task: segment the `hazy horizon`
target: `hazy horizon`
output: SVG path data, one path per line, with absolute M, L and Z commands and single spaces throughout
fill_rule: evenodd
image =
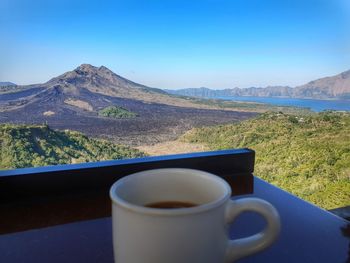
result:
M 345 0 L 328 1 L 324 0 L 267 1 L 251 0 L 151 1 L 124 0 L 99 2 L 93 1 L 37 1 L 14 0 L 0 2 L 0 34 L 4 40 L 0 42 L 0 81 L 9 81 L 21 85 L 43 83 L 84 63 L 88 63 L 97 66 L 104 65 L 119 75 L 147 86 L 165 89 L 173 89 L 207 87 L 213 89 L 279 86 L 298 86 L 319 78 L 335 75 L 350 69 L 350 4 Z
M 207 88 L 215 90 L 231 89 L 236 88 L 244 89 L 249 88 L 255 87 L 256 88 L 265 88 L 271 86 L 287 86 L 293 88 L 298 86 L 278 85 L 279 84 L 275 85 L 258 86 L 240 87 L 237 86 L 233 87 L 221 87 L 217 88 L 205 86 L 193 87 L 177 87 L 173 88 L 161 87 L 154 87 L 152 88 L 157 88 L 167 90 L 167 89 L 172 90 L 177 90 L 191 88 Z M 42 84 L 50 80 L 51 78 L 46 81 L 42 82 L 23 84 L 17 83 L 14 81 L 9 81 L 5 80 L 5 81 L 0 79 L 0 82 L 11 82 L 17 85 L 23 85 Z M 145 85 L 144 83 L 135 81 L 132 79 L 128 79 L 130 80 L 140 84 Z M 305 84 L 311 81 L 316 80 L 314 79 L 300 84 Z M 337 75 L 348 70 L 344 70 L 344 71 L 334 74 L 335 75 Z M 330 76 L 322 76 L 319 78 L 327 77 L 331 77 L 334 75 Z M 97 67 L 105 66 L 103 65 L 97 66 L 95 65 L 91 65 Z M 67 72 L 68 71 L 74 70 L 76 68 L 69 70 L 65 71 Z M 120 75 L 116 72 L 113 73 L 115 73 L 118 75 Z M 57 75 L 58 76 L 53 76 L 53 78 L 59 76 Z M 88 63 L 82 63 L 85 64 L 90 64 Z M 62 74 L 65 73 L 65 72 L 62 72 Z M 120 77 L 124 77 L 126 76 L 122 76 Z M 148 86 L 151 87 L 152 87 L 152 86 Z

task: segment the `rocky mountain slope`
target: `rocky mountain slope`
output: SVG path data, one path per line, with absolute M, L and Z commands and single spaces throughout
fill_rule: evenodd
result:
M 133 82 L 120 76 L 103 66 L 97 67 L 87 64 L 83 64 L 72 71 L 67 72 L 59 76 L 52 79 L 43 85 L 50 87 L 61 87 L 65 93 L 73 94 L 79 94 L 79 89 L 84 88 L 92 92 L 110 96 L 125 98 L 132 98 L 134 99 L 139 98 L 147 102 L 150 98 L 154 103 L 154 100 L 160 100 L 166 96 L 166 93 L 160 89 L 152 88 Z
M 154 103 L 160 103 L 170 105 L 185 107 L 208 108 L 184 99 L 171 96 L 163 90 L 149 87 L 134 82 L 124 78 L 116 74 L 104 66 L 97 67 L 87 64 L 82 64 L 77 68 L 52 79 L 45 83 L 41 84 L 27 85 L 23 86 L 7 87 L 0 90 L 0 95 L 4 95 L 0 99 L 0 111 L 13 109 L 24 106 L 31 103 L 36 103 L 45 97 L 49 96 L 62 94 L 67 98 L 75 99 L 81 96 L 84 92 L 89 91 L 92 93 L 113 97 L 133 99 L 145 102 Z M 5 100 L 11 100 L 11 103 L 1 103 Z
M 0 123 L 33 124 L 49 124 L 51 128 L 77 130 L 96 137 L 108 138 L 119 143 L 134 145 L 152 143 L 175 138 L 183 132 L 193 127 L 204 125 L 218 124 L 247 118 L 254 115 L 254 113 L 239 113 L 231 111 L 217 110 L 210 110 L 214 106 L 195 103 L 191 100 L 170 96 L 161 90 L 147 87 L 136 83 L 119 76 L 105 67 L 95 67 L 87 64 L 83 64 L 74 70 L 63 74 L 43 84 L 13 87 L 10 89 L 0 90 Z M 111 107 L 115 109 L 122 109 L 129 113 L 130 118 L 118 118 L 101 114 Z
M 214 105 L 205 104 L 179 97 L 170 95 L 166 92 L 160 89 L 148 87 L 144 85 L 136 83 L 120 76 L 103 66 L 97 67 L 87 64 L 82 64 L 74 70 L 67 72 L 44 83 L 40 84 L 9 86 L 0 87 L 0 112 L 11 110 L 28 105 L 28 104 L 41 102 L 44 97 L 49 97 L 57 99 L 58 96 L 65 97 L 60 101 L 66 104 L 72 104 L 71 101 L 79 101 L 82 96 L 88 92 L 98 95 L 103 95 L 116 98 L 121 98 L 137 100 L 147 103 L 158 103 L 168 105 L 183 107 L 188 107 L 202 109 L 216 109 L 221 108 Z M 86 100 L 82 102 L 85 109 L 89 108 L 95 110 L 92 104 L 96 103 L 85 97 Z M 76 107 L 79 104 L 75 103 Z
M 293 96 L 296 97 L 319 98 L 350 98 L 350 70 L 349 70 L 335 76 L 322 78 L 310 82 L 304 85 L 296 87 L 293 91 Z

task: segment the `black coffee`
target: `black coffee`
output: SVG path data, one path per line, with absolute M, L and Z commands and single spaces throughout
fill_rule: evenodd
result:
M 147 204 L 146 203 L 145 207 L 153 208 L 166 209 L 170 209 L 187 208 L 197 206 L 199 205 L 190 202 L 172 201 L 160 201 L 162 202 L 158 202 Z

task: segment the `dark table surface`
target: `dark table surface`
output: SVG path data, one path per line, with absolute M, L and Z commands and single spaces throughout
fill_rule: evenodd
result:
M 234 198 L 242 198 L 250 196 L 262 198 L 272 203 L 280 213 L 282 225 L 281 233 L 277 242 L 265 251 L 240 260 L 239 262 L 305 262 L 310 263 L 314 262 L 341 263 L 350 262 L 350 222 L 336 216 L 326 211 L 322 210 L 259 179 L 254 178 L 254 194 L 244 195 Z M 104 218 L 93 219 L 18 232 L 0 234 L 0 262 L 49 262 L 53 263 L 57 262 L 74 263 L 85 262 L 113 262 L 111 223 L 111 217 L 102 217 Z M 230 237 L 237 238 L 250 235 L 264 228 L 264 222 L 258 215 L 251 213 L 244 213 L 233 224 L 230 229 Z M 2 209 L 1 213 L 6 213 L 6 210 Z M 26 218 L 21 218 L 25 222 Z

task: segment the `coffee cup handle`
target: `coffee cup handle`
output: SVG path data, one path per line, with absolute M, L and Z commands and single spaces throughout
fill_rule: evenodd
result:
M 229 240 L 228 245 L 227 252 L 225 260 L 226 263 L 231 263 L 243 257 L 253 254 L 262 250 L 268 247 L 275 241 L 279 234 L 280 230 L 280 222 L 279 215 L 276 209 L 269 203 L 261 199 L 255 198 L 245 198 L 241 199 L 235 200 L 230 200 L 227 205 L 225 218 L 227 223 L 231 223 L 235 220 L 237 216 L 243 212 L 248 211 L 252 211 L 257 213 L 263 216 L 267 223 L 265 229 L 258 233 L 251 236 L 234 240 Z

